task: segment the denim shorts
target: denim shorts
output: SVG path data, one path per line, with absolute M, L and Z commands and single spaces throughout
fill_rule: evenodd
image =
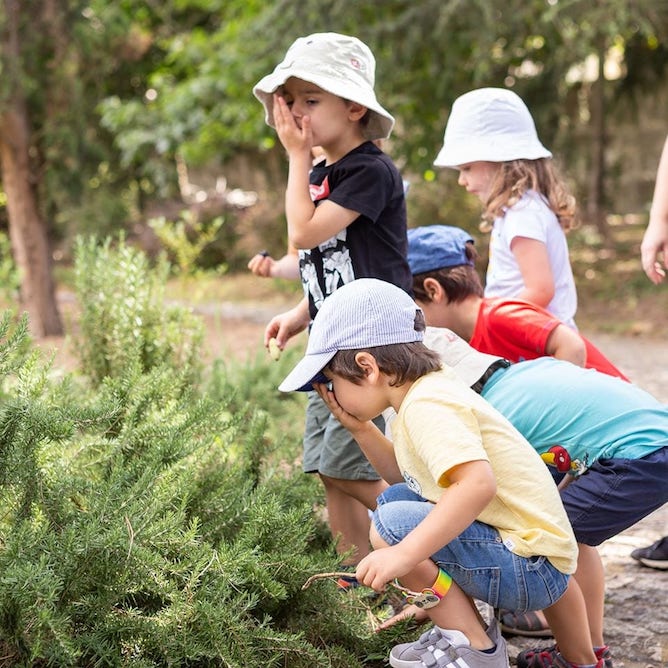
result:
M 494 527 L 475 520 L 470 526 L 430 558 L 446 571 L 467 595 L 486 602 L 496 608 L 505 608 L 518 611 L 543 609 L 552 605 L 564 594 L 570 577 L 556 569 L 544 556 L 521 557 L 506 549 L 498 532 Z M 410 490 L 406 484 L 402 483 L 387 488 L 378 498 L 378 505 L 373 514 L 373 525 L 380 535 L 389 545 L 397 544 L 426 517 L 434 505 Z
M 361 450 L 349 431 L 345 429 L 331 413 L 328 407 L 316 392 L 309 392 L 306 414 L 305 430 L 303 442 L 304 450 L 302 467 L 306 473 L 320 473 L 329 477 L 350 480 L 359 480 L 378 481 L 380 477 Z M 380 429 L 384 431 L 384 419 L 380 417 L 373 421 Z
M 561 492 L 563 504 L 578 542 L 595 547 L 605 540 L 622 532 L 668 502 L 668 447 L 663 447 L 640 459 L 611 458 L 596 460 L 584 475 L 577 478 Z

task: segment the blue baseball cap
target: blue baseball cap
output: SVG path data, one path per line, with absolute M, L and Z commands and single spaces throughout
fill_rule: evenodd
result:
M 466 256 L 466 244 L 475 241 L 469 233 L 458 227 L 442 225 L 431 225 L 416 228 L 408 229 L 408 262 L 412 275 L 420 274 L 444 268 L 465 265 L 474 265 L 473 261 Z

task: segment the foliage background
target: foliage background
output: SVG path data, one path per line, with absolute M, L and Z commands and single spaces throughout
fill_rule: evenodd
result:
M 13 63 L 3 48 L 2 71 L 14 73 L 26 97 L 32 136 L 33 173 L 41 207 L 59 258 L 72 258 L 72 241 L 78 233 L 110 234 L 123 227 L 149 247 L 156 242 L 146 221 L 162 214 L 174 221 L 186 207 L 206 220 L 224 214 L 225 222 L 203 259 L 211 266 L 221 262 L 240 268 L 250 247 L 268 245 L 275 250 L 285 243 L 281 195 L 286 168 L 273 131 L 264 124 L 261 105 L 250 95 L 253 84 L 277 63 L 295 36 L 329 30 L 353 33 L 368 43 L 377 57 L 377 95 L 397 118 L 396 129 L 386 147 L 411 183 L 411 225 L 443 219 L 476 229 L 478 205 L 457 187 L 449 170 L 437 174 L 431 169 L 452 100 L 477 86 L 510 86 L 525 99 L 535 117 L 540 135 L 569 175 L 580 200 L 584 222 L 605 224 L 607 214 L 643 213 L 649 200 L 660 140 L 665 134 L 666 68 L 668 61 L 668 2 L 664 0 L 528 0 L 427 0 L 303 1 L 173 0 L 157 3 L 140 0 L 47 0 L 19 5 L 21 60 Z M 260 201 L 251 208 L 236 205 L 231 190 L 257 191 Z M 0 106 L 12 95 L 8 78 L 0 78 Z M 0 27 L 7 14 L 0 8 Z
M 359 35 L 377 54 L 377 96 L 397 117 L 396 131 L 386 147 L 410 182 L 410 225 L 444 221 L 477 230 L 478 205 L 455 185 L 453 173 L 431 169 L 452 100 L 473 86 L 512 86 L 530 105 L 541 136 L 567 171 L 580 200 L 584 226 L 570 238 L 579 293 L 602 305 L 598 325 L 613 327 L 651 286 L 638 270 L 638 244 L 667 125 L 668 1 L 485 0 L 362 1 L 146 0 L 5 0 L 0 6 L 0 146 L 12 144 L 5 122 L 8 112 L 24 111 L 28 132 L 27 179 L 51 245 L 60 285 L 75 291 L 80 308 L 75 328 L 81 372 L 71 375 L 50 367 L 29 344 L 26 321 L 7 315 L 0 325 L 0 651 L 4 665 L 346 666 L 378 666 L 404 629 L 378 637 L 367 623 L 376 606 L 360 593 L 342 600 L 328 583 L 301 593 L 305 575 L 337 568 L 323 519 L 319 486 L 295 469 L 303 408 L 296 397 L 278 396 L 274 389 L 296 357 L 288 353 L 277 366 L 256 358 L 239 365 L 222 358 L 201 366 L 199 325 L 187 308 L 165 309 L 167 270 L 156 228 L 170 239 L 169 260 L 198 281 L 179 286 L 192 298 L 222 299 L 210 285 L 229 285 L 223 271 L 243 268 L 250 253 L 264 246 L 279 255 L 286 246 L 281 204 L 286 162 L 250 88 L 275 65 L 296 36 L 330 29 Z M 23 277 L 10 260 L 8 243 L 0 236 L 2 286 L 10 303 L 16 302 Z M 654 290 L 652 312 L 665 315 L 665 295 Z M 1 205 L 13 175 L 3 171 Z M 0 228 L 9 228 L 9 213 L 0 208 Z M 290 296 L 297 286 L 273 285 Z

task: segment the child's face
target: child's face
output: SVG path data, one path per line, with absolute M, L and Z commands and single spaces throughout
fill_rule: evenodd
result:
M 373 419 L 382 413 L 389 405 L 387 398 L 381 387 L 367 383 L 363 378 L 359 385 L 332 373 L 327 369 L 324 373 L 329 380 L 328 389 L 334 392 L 335 397 L 340 406 L 348 413 L 361 421 L 367 421 Z
M 500 166 L 499 163 L 484 161 L 477 161 L 458 166 L 459 174 L 458 184 L 466 188 L 467 192 L 471 193 L 477 196 L 483 203 L 486 202 L 490 192 L 491 186 Z
M 325 91 L 316 85 L 296 78 L 290 77 L 282 87 L 279 92 L 286 102 L 300 130 L 303 116 L 310 116 L 313 139 L 313 144 L 325 148 L 338 140 L 344 130 L 349 127 L 350 103 L 342 98 Z

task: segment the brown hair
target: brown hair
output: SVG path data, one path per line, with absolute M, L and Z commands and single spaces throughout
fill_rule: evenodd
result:
M 439 354 L 428 348 L 421 342 L 399 343 L 354 350 L 342 350 L 338 351 L 327 366 L 328 371 L 355 384 L 359 384 L 366 375 L 355 359 L 358 352 L 367 352 L 373 356 L 381 372 L 392 378 L 390 384 L 394 386 L 400 386 L 407 382 L 414 381 L 431 372 L 441 369 L 441 362 Z
M 565 232 L 577 226 L 576 215 L 576 201 L 551 159 L 543 158 L 534 160 L 523 159 L 501 162 L 491 187 L 490 194 L 486 202 L 480 229 L 484 232 L 489 232 L 495 218 L 502 216 L 505 208 L 513 206 L 529 190 L 534 190 L 545 197 L 550 208 L 556 216 L 560 225 Z

